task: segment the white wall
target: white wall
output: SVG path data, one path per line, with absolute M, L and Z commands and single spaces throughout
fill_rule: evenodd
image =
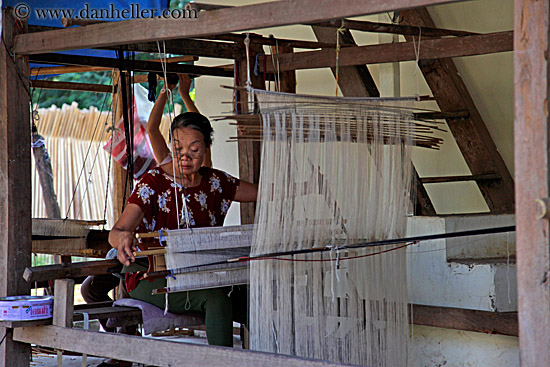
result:
M 414 326 L 411 332 L 412 338 L 409 347 L 409 366 L 444 367 L 519 367 L 519 346 L 517 337 L 497 335 L 491 335 L 482 333 L 461 331 L 430 327 L 422 326 Z

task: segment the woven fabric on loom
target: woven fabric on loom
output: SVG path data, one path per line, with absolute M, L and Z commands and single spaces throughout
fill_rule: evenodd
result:
M 410 102 L 391 101 L 387 102 L 305 97 L 269 92 L 255 91 L 263 123 L 263 144 L 255 236 L 252 248 L 252 255 L 265 253 L 361 243 L 366 241 L 401 237 L 405 234 L 407 213 L 410 207 L 411 173 L 410 148 L 414 135 Z M 408 333 L 406 262 L 404 249 L 347 261 L 320 261 L 376 253 L 399 245 L 382 247 L 287 256 L 286 259 L 311 261 L 289 261 L 271 260 L 253 261 L 250 265 L 250 329 L 251 349 L 368 366 L 406 366 Z

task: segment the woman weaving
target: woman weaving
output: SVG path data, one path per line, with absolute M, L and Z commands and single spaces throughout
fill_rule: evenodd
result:
M 147 173 L 136 186 L 123 213 L 110 232 L 109 241 L 112 246 L 118 249 L 118 258 L 125 266 L 126 271 L 145 270 L 136 266 L 133 252 L 137 251 L 137 244 L 134 232 L 147 232 L 170 229 L 197 227 L 222 226 L 226 214 L 232 201 L 247 202 L 255 201 L 257 194 L 257 186 L 235 178 L 222 171 L 202 166 L 206 154 L 211 148 L 213 130 L 208 119 L 199 113 L 187 112 L 174 118 L 171 127 L 173 161 L 158 166 Z M 205 312 L 206 328 L 208 341 L 210 345 L 232 346 L 232 320 L 245 321 L 241 314 L 246 315 L 246 305 L 238 305 L 238 294 L 233 294 L 229 298 L 227 287 L 168 294 L 168 311 L 175 313 L 183 313 L 187 311 L 198 311 Z M 166 286 L 166 279 L 157 279 L 153 281 L 142 279 L 143 272 L 126 274 L 128 291 L 131 297 L 165 308 L 165 295 L 151 295 L 152 290 Z

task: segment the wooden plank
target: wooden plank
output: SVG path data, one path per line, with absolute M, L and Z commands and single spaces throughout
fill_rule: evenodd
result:
M 56 279 L 54 284 L 55 296 L 54 294 L 53 317 L 53 325 L 67 328 L 72 327 L 72 322 L 74 302 L 74 280 L 66 279 Z M 63 351 L 57 349 L 57 356 L 58 366 L 61 366 Z
M 81 253 L 86 249 L 87 245 L 86 238 L 82 237 L 83 238 L 65 238 L 33 240 L 32 243 L 32 253 L 38 253 L 58 255 L 73 255 L 77 256 L 77 254 Z
M 403 25 L 384 23 L 379 23 L 367 21 L 361 21 L 345 19 L 343 20 L 335 20 L 313 24 L 311 26 L 338 28 L 343 27 L 349 30 L 356 30 L 368 32 L 387 33 L 403 35 L 418 35 L 420 31 L 423 37 L 434 37 L 457 36 L 461 36 L 474 35 L 475 33 L 457 30 L 453 30 L 429 27 L 423 27 Z
M 415 325 L 419 325 L 436 327 L 459 330 L 514 336 L 518 336 L 518 325 L 517 312 L 495 312 L 475 310 L 444 307 L 420 305 L 415 305 L 412 305 L 412 311 L 409 319 Z
M 89 232 L 89 225 L 82 221 L 78 220 L 46 218 L 32 218 L 32 234 L 35 238 L 42 237 L 60 237 L 85 238 Z
M 56 66 L 52 67 L 43 67 L 31 68 L 31 76 L 47 75 L 60 74 L 77 73 L 93 71 L 111 71 L 113 68 L 96 67 L 78 66 Z
M 335 45 L 319 42 L 278 38 L 272 37 L 265 37 L 258 34 L 250 34 L 249 36 L 252 42 L 263 45 L 272 46 L 276 46 L 288 48 L 303 48 L 307 49 L 328 48 L 335 48 Z M 246 36 L 245 34 L 230 33 L 211 36 L 207 36 L 201 37 L 208 39 L 230 41 L 242 43 Z
M 48 319 L 30 320 L 21 321 L 17 320 L 4 320 L 0 321 L 0 327 L 6 328 L 27 327 L 37 326 L 50 325 L 52 322 L 52 318 L 46 318 Z
M 56 279 L 54 285 L 55 292 L 54 296 L 53 325 L 65 327 L 72 327 L 72 323 L 74 302 L 74 280 L 70 279 Z
M 550 366 L 550 286 L 549 271 L 550 263 L 550 231 L 548 219 L 537 216 L 535 199 L 550 197 L 549 144 L 550 123 L 547 103 L 550 99 L 550 63 L 548 59 L 550 38 L 550 5 L 548 1 L 516 0 L 514 12 L 515 39 L 514 70 L 515 104 L 514 139 L 515 148 L 516 212 L 516 232 L 518 299 L 520 339 L 520 359 L 522 367 Z
M 442 183 L 455 182 L 474 181 L 478 182 L 483 181 L 493 181 L 500 180 L 500 175 L 492 173 L 486 173 L 488 174 L 474 175 L 447 176 L 435 177 L 423 177 L 420 179 L 423 184 Z
M 53 67 L 39 67 L 31 68 L 31 76 L 46 75 L 60 74 L 75 73 L 79 73 L 93 71 L 112 71 L 112 68 L 105 67 L 79 66 L 55 66 Z M 172 58 L 168 58 L 167 62 L 173 62 L 172 59 L 176 59 L 176 57 Z M 194 59 L 194 57 L 185 56 L 185 58 Z M 158 62 L 161 60 L 148 60 L 151 61 Z M 36 80 L 31 80 L 32 83 L 36 82 Z M 88 86 L 92 84 L 84 84 Z M 188 61 L 193 61 L 191 60 L 185 60 Z M 147 79 L 144 80 L 147 81 Z
M 21 271 L 23 275 L 22 279 L 30 283 L 32 282 L 65 278 L 73 278 L 92 275 L 105 274 L 121 271 L 122 266 L 116 258 L 111 260 L 107 260 L 84 262 L 68 263 L 49 265 L 30 267 L 30 266 Z
M 113 203 L 114 221 L 116 222 L 122 213 L 125 206 L 125 200 L 130 197 L 132 190 L 133 182 L 133 178 L 129 176 L 127 170 L 125 169 L 117 162 L 113 160 L 112 162 L 113 182 L 113 187 L 114 191 L 113 196 Z M 115 121 L 120 121 L 123 115 L 123 109 L 121 88 L 119 86 L 113 96 L 113 105 L 116 106 L 114 111 Z M 120 82 L 120 72 L 116 71 L 113 74 L 113 85 L 122 85 Z
M 142 318 L 142 311 L 138 308 L 115 306 L 117 307 L 105 306 L 103 307 L 99 307 L 86 309 L 82 309 L 74 310 L 73 319 L 75 321 L 80 321 L 84 319 L 84 313 L 88 314 L 89 320 L 96 319 L 107 319 L 113 317 L 122 317 L 135 320 L 139 322 Z
M 163 53 L 165 49 L 167 53 L 175 54 L 192 55 L 202 57 L 206 57 L 232 59 L 242 57 L 242 45 L 226 42 L 219 42 L 191 39 L 178 39 L 174 40 L 167 40 L 163 42 L 160 42 L 160 48 Z M 124 49 L 128 51 L 159 53 L 159 47 L 156 42 L 148 42 L 144 43 L 134 43 L 123 46 Z M 104 49 L 111 49 L 115 50 L 121 47 L 104 47 Z
M 322 367 L 345 366 L 341 364 L 295 357 L 231 348 L 183 343 L 111 333 L 103 333 L 52 326 L 25 327 L 14 329 L 14 339 L 21 342 L 28 343 L 80 353 L 157 366 L 178 366 L 182 364 L 182 356 L 185 356 L 185 364 L 191 366 L 206 366 L 219 367 L 231 365 L 243 367 L 271 366 L 292 367 Z
M 53 81 L 43 80 L 32 80 L 30 85 L 34 88 L 62 90 L 85 91 L 99 93 L 112 93 L 112 86 L 107 85 L 86 83 L 64 82 Z
M 52 218 L 60 218 L 61 216 L 58 202 L 53 183 L 53 175 L 51 162 L 46 150 L 44 138 L 35 131 L 33 131 L 32 138 L 33 145 L 32 146 L 33 155 L 35 160 L 35 167 L 38 174 L 43 196 L 44 203 L 46 210 L 47 217 Z
M 120 68 L 119 60 L 113 58 L 81 56 L 75 55 L 57 54 L 54 53 L 50 54 L 36 54 L 29 57 L 30 62 L 66 65 L 89 66 L 96 66 L 114 68 Z M 169 72 L 226 77 L 233 77 L 233 72 L 220 68 L 171 63 L 166 63 L 166 71 Z M 130 63 L 135 71 L 163 71 L 163 65 L 157 62 L 135 60 Z
M 425 60 L 479 55 L 509 51 L 513 51 L 513 31 L 508 31 L 454 38 L 428 39 L 422 41 L 422 50 L 420 54 L 420 60 Z M 345 47 L 340 50 L 339 59 L 339 67 L 366 64 L 373 64 L 393 62 L 411 61 L 416 60 L 414 42 L 401 42 L 376 45 L 371 45 L 356 47 Z M 335 50 L 318 50 L 283 55 L 279 56 L 280 71 L 332 67 L 336 65 Z M 269 56 L 260 56 L 260 71 L 273 72 L 273 67 L 268 61 L 264 71 L 262 59 Z
M 366 65 L 365 64 L 347 66 L 339 65 L 339 76 L 338 84 L 344 96 L 349 97 L 379 97 L 380 93 Z M 336 44 L 336 33 L 333 28 L 329 28 L 317 26 L 311 26 L 314 33 L 318 40 L 325 43 Z M 356 46 L 354 39 L 349 30 L 344 30 L 341 36 L 341 41 L 343 45 L 350 46 Z M 334 65 L 331 69 L 334 75 L 336 74 Z M 334 55 L 334 51 L 330 51 Z
M 174 39 L 160 42 L 160 47 L 161 51 L 166 51 L 166 53 L 181 55 L 189 55 L 207 57 L 232 59 L 242 56 L 242 45 L 237 45 L 232 43 L 207 41 L 203 40 L 189 39 Z M 147 42 L 143 43 L 133 43 L 122 46 L 123 50 L 128 51 L 159 53 L 159 45 L 155 42 Z M 34 32 L 40 32 L 63 29 L 58 27 L 37 26 L 29 25 L 29 33 Z M 100 49 L 115 50 L 120 50 L 121 46 L 112 47 L 107 46 Z
M 92 48 L 171 39 L 196 37 L 295 24 L 306 24 L 348 17 L 455 2 L 458 0 L 372 0 L 368 2 L 361 0 L 348 0 L 335 6 L 333 0 L 283 0 L 279 1 L 209 11 L 201 13 L 200 19 L 139 19 L 90 25 L 82 27 L 27 34 L 17 36 L 15 52 L 19 54 L 32 54 L 82 48 Z
M 260 170 L 261 148 L 260 142 L 254 141 L 238 141 L 238 148 L 239 170 L 239 178 L 249 182 L 258 183 Z M 263 53 L 263 46 L 251 42 L 250 47 L 250 71 L 251 83 L 254 88 L 265 89 L 265 84 L 260 76 L 255 76 L 252 70 L 257 54 Z M 240 203 L 241 224 L 253 224 L 255 216 L 255 203 Z M 245 55 L 240 62 L 236 62 L 237 70 L 237 86 L 246 86 L 247 78 L 247 62 Z M 238 101 L 237 108 L 237 113 L 247 114 L 249 110 L 248 97 L 246 91 L 241 90 L 236 92 Z M 240 130 L 237 134 L 241 135 Z
M 494 172 L 502 178 L 496 181 L 482 181 L 476 182 L 488 206 L 492 213 L 509 213 L 514 211 L 514 187 L 513 180 L 488 130 L 453 61 L 447 59 L 426 61 L 420 63 L 420 68 L 436 100 L 441 111 L 445 113 L 463 111 L 468 111 L 468 117 L 463 119 L 447 119 L 447 123 L 468 166 L 472 175 L 481 175 Z M 424 26 L 435 26 L 426 9 L 402 12 L 401 17 L 405 24 Z
M 2 9 L 2 44 L 0 48 L 0 225 L 2 229 L 0 238 L 0 296 L 26 295 L 30 293 L 30 285 L 21 278 L 22 271 L 31 264 L 31 150 L 29 146 L 31 133 L 30 124 L 30 101 L 28 87 L 29 82 L 28 67 L 24 59 L 12 56 L 17 27 L 10 9 Z M 29 366 L 31 346 L 13 341 L 10 330 L 0 326 L 0 335 L 7 335 L 0 347 L 0 366 Z

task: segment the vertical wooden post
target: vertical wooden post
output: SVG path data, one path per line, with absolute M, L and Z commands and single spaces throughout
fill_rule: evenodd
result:
M 65 327 L 72 327 L 74 306 L 74 287 L 75 283 L 73 279 L 56 279 L 54 285 L 55 293 L 54 298 L 53 321 L 52 320 L 53 325 Z M 62 367 L 62 361 L 63 351 L 58 349 L 57 354 L 57 365 Z
M 131 193 L 129 182 L 126 186 L 127 176 L 127 171 L 115 161 L 113 160 L 112 164 L 113 168 L 113 180 L 114 196 L 113 194 L 114 221 L 116 222 L 121 214 L 124 206 L 124 198 L 128 198 Z M 122 93 L 119 87 L 116 87 L 117 92 L 113 94 L 113 106 L 116 106 L 113 112 L 115 117 L 115 124 L 121 119 L 123 114 L 122 99 Z M 113 73 L 113 85 L 120 86 L 120 72 L 117 71 Z M 126 189 L 126 196 L 125 193 L 125 187 Z
M 520 350 L 520 360 L 523 367 L 550 366 L 550 268 L 550 227 L 548 218 L 541 218 L 544 214 L 545 206 L 537 207 L 537 199 L 550 197 L 549 136 L 550 132 L 549 109 L 550 90 L 549 33 L 550 5 L 549 1 L 527 0 L 515 0 L 514 21 L 514 64 L 515 110 L 514 140 L 515 146 L 515 178 L 517 266 Z M 537 218 L 537 209 L 541 211 Z
M 30 294 L 30 285 L 26 283 L 22 277 L 24 269 L 31 264 L 31 147 L 29 81 L 28 66 L 25 59 L 11 53 L 17 28 L 11 8 L 5 8 L 2 17 L 2 44 L 0 48 L 0 229 L 0 296 L 23 295 Z M 0 347 L 0 366 L 28 366 L 30 359 L 30 345 L 13 341 L 10 332 Z M 0 338 L 9 331 L 5 328 L 0 328 Z M 20 28 L 26 25 L 19 23 Z
M 65 327 L 72 327 L 74 304 L 74 289 L 75 281 L 72 279 L 56 279 L 54 284 L 55 284 L 54 306 L 53 313 L 53 325 Z
M 261 146 L 259 142 L 238 141 L 239 170 L 239 178 L 251 182 L 258 183 L 259 179 Z M 261 75 L 255 76 L 253 72 L 256 54 L 264 52 L 262 46 L 251 42 L 250 45 L 250 74 L 252 87 L 261 89 L 265 89 L 265 84 L 262 79 Z M 241 224 L 249 224 L 254 223 L 255 208 L 254 203 L 240 203 L 241 213 Z M 248 78 L 246 55 L 243 59 L 238 61 L 237 66 L 237 82 L 238 86 L 245 86 Z M 239 90 L 237 101 L 238 113 L 247 113 L 249 108 L 248 103 L 248 93 Z

